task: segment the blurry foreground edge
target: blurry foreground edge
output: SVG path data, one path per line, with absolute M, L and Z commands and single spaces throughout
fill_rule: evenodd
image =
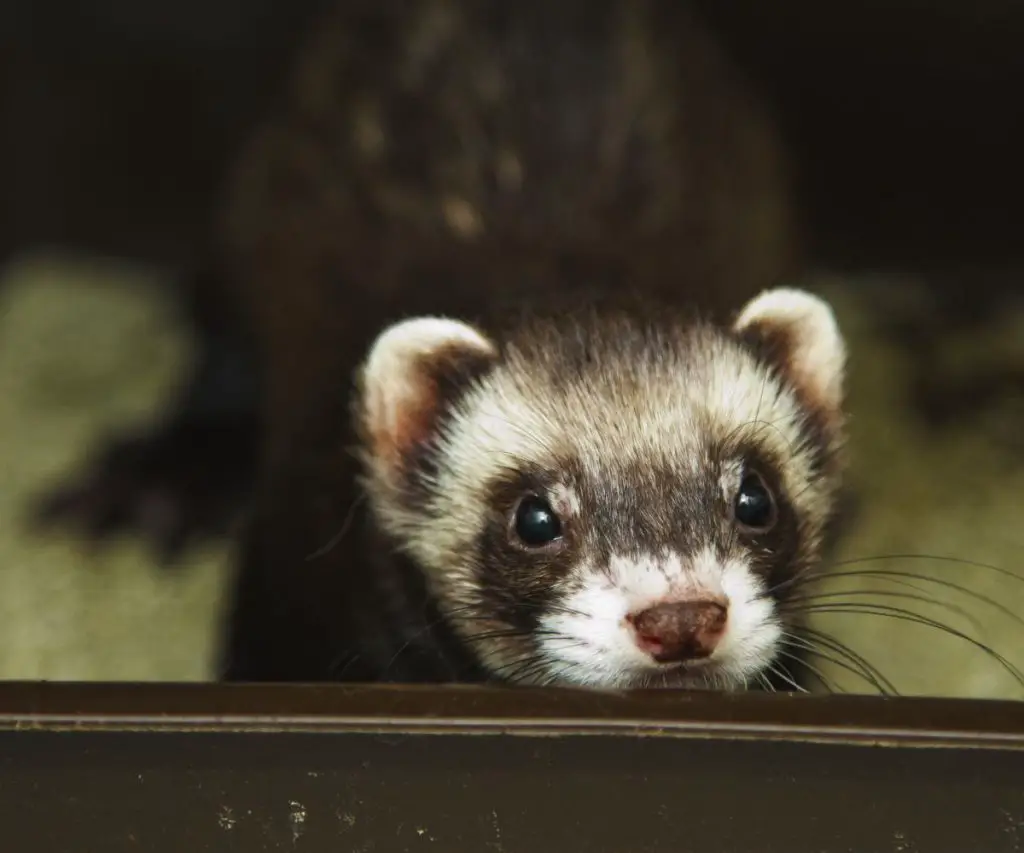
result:
M 735 851 L 739 853 L 829 853 L 833 851 L 1014 851 L 1024 845 L 1024 758 L 1024 702 L 686 693 L 599 694 L 581 691 L 383 686 L 46 684 L 0 683 L 0 818 L 6 851 L 227 851 L 282 850 L 380 853 L 421 850 L 520 853 Z

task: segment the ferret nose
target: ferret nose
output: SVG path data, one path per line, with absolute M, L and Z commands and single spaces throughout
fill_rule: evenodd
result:
M 724 633 L 728 616 L 727 607 L 720 602 L 704 600 L 658 604 L 626 618 L 634 628 L 636 641 L 639 647 L 648 653 L 659 663 L 673 663 L 706 658 L 711 655 Z

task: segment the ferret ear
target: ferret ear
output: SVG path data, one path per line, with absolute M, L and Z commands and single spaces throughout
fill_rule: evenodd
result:
M 733 331 L 762 358 L 772 365 L 788 378 L 810 399 L 829 411 L 839 410 L 843 403 L 846 347 L 831 307 L 821 298 L 799 289 L 779 288 L 765 291 L 751 300 L 740 312 L 733 325 Z
M 446 408 L 467 385 L 492 367 L 497 358 L 497 347 L 474 327 L 455 320 L 435 317 L 421 317 L 401 321 L 385 329 L 374 341 L 361 370 L 358 409 L 359 424 L 372 457 L 394 473 L 405 469 L 414 455 L 430 441 Z

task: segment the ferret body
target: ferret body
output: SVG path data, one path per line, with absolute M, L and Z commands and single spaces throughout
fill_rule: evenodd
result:
M 785 164 L 769 115 L 685 3 L 618 0 L 542 2 L 419 0 L 405 4 L 348 3 L 314 36 L 289 96 L 243 157 L 223 217 L 227 266 L 262 347 L 266 378 L 264 470 L 241 553 L 221 671 L 227 680 L 502 680 L 603 685 L 758 683 L 773 661 L 784 627 L 775 599 L 793 573 L 814 560 L 833 496 L 839 444 L 842 346 L 826 305 L 786 289 L 750 299 L 798 270 L 801 254 Z M 560 525 L 559 544 L 525 545 L 513 533 L 519 511 Z M 738 500 L 770 508 L 771 530 L 739 534 L 734 517 Z M 712 325 L 747 303 L 735 325 Z
M 220 221 L 226 268 L 266 353 L 270 442 L 275 458 L 299 426 L 310 398 L 323 394 L 324 370 L 337 371 L 339 349 L 350 372 L 384 322 L 410 313 L 441 310 L 461 316 L 578 285 L 594 290 L 636 289 L 719 313 L 731 310 L 762 287 L 799 271 L 804 257 L 785 159 L 769 112 L 685 4 L 656 0 L 575 0 L 554 5 L 535 0 L 510 6 L 493 0 L 422 0 L 388 5 L 358 0 L 341 4 L 313 34 L 282 102 L 240 158 Z
M 99 536 L 121 525 L 140 529 L 170 557 L 196 536 L 226 531 L 249 500 L 253 466 L 275 469 L 304 454 L 313 422 L 333 431 L 339 417 L 314 411 L 358 362 L 380 326 L 407 313 L 441 311 L 469 318 L 495 303 L 560 292 L 573 283 L 589 290 L 639 289 L 722 314 L 765 285 L 799 271 L 803 251 L 790 197 L 788 171 L 769 112 L 685 3 L 657 0 L 502 4 L 492 0 L 413 0 L 384 3 L 347 0 L 318 22 L 279 101 L 233 168 L 208 252 L 183 284 L 199 346 L 193 370 L 156 429 L 109 447 L 92 469 L 47 498 L 42 513 Z

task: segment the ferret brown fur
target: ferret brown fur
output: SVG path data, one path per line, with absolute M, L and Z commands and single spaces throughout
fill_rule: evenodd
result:
M 468 321 L 527 305 L 548 309 L 570 293 L 640 294 L 717 319 L 800 269 L 801 250 L 784 158 L 768 110 L 686 4 L 674 0 L 567 0 L 563 3 L 433 0 L 385 4 L 361 0 L 340 4 L 306 49 L 287 96 L 243 157 L 224 213 L 225 263 L 260 343 L 266 371 L 266 462 L 257 505 L 246 537 L 227 648 L 227 677 L 254 679 L 417 677 L 409 656 L 389 667 L 380 651 L 407 631 L 409 613 L 424 615 L 437 605 L 413 570 L 397 569 L 362 599 L 352 578 L 371 566 L 361 528 L 365 506 L 353 451 L 358 436 L 349 414 L 354 373 L 383 327 L 410 315 L 444 315 Z M 355 646 L 379 649 L 353 663 Z M 437 659 L 424 672 L 435 678 Z

